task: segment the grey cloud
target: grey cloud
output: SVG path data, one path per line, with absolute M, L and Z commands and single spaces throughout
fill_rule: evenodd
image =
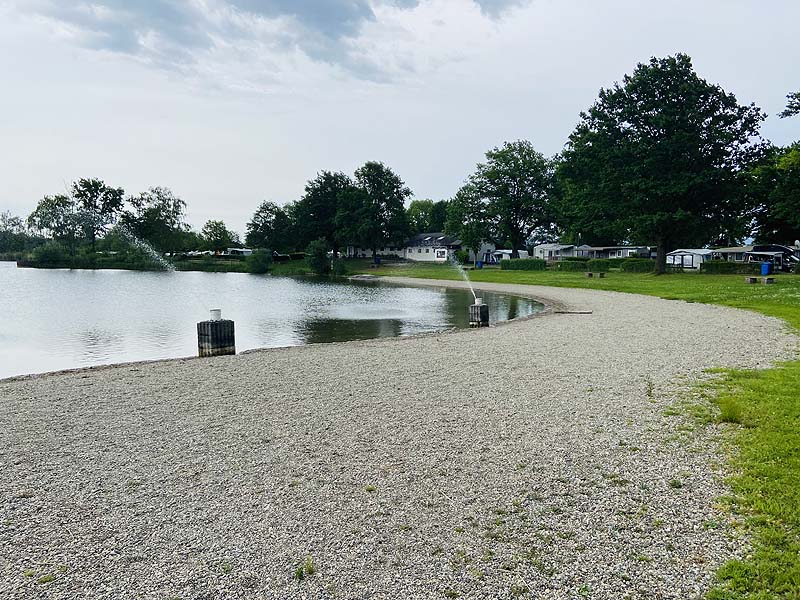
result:
M 127 0 L 99 0 L 94 3 L 57 0 L 35 0 L 22 5 L 24 10 L 42 15 L 76 28 L 84 34 L 83 44 L 88 47 L 146 58 L 164 67 L 180 68 L 195 61 L 197 52 L 214 47 L 214 35 L 233 43 L 240 41 L 264 41 L 280 47 L 295 46 L 315 60 L 337 65 L 357 76 L 365 79 L 382 80 L 385 76 L 367 60 L 350 55 L 346 39 L 356 38 L 363 23 L 374 20 L 375 16 L 368 0 L 212 0 L 203 4 L 181 0 L 148 0 L 144 2 L 131 2 Z M 288 18 L 290 31 L 274 35 L 272 40 L 258 40 L 259 33 L 243 24 L 250 20 Z M 488 16 L 497 17 L 508 7 L 520 4 L 528 0 L 474 0 Z M 410 9 L 419 5 L 422 0 L 382 0 L 402 9 Z M 244 18 L 234 19 L 214 18 L 226 12 Z M 160 49 L 145 42 L 154 36 L 159 41 Z

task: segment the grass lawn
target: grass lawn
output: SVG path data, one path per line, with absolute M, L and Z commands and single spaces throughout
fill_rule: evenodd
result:
M 718 572 L 719 584 L 708 596 L 712 600 L 800 599 L 800 361 L 794 361 L 763 371 L 726 370 L 714 385 L 720 420 L 734 424 L 729 432 L 735 449 L 730 458 L 730 485 L 733 492 L 732 507 L 744 516 L 753 540 L 752 552 L 743 560 L 726 563 Z M 717 304 L 746 309 L 781 318 L 800 331 L 800 275 L 777 275 L 775 285 L 746 285 L 742 275 L 673 274 L 660 276 L 611 272 L 604 279 L 586 278 L 583 273 L 522 271 L 503 271 L 493 268 L 468 272 L 473 281 L 588 288 L 635 293 L 694 302 Z M 351 261 L 348 270 L 379 275 L 445 279 L 461 279 L 451 266 L 437 264 L 386 264 L 377 269 L 368 268 L 368 262 Z

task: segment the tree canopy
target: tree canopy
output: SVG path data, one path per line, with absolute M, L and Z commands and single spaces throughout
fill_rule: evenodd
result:
M 544 237 L 552 229 L 555 215 L 551 200 L 552 176 L 552 162 L 535 150 L 530 141 L 505 142 L 502 147 L 492 149 L 486 153 L 486 162 L 478 164 L 475 172 L 469 179 L 470 191 L 486 205 L 484 210 L 487 220 L 487 232 L 498 245 L 510 244 L 513 258 L 519 257 L 518 251 L 526 246 L 527 240 L 533 236 Z
M 785 110 L 778 115 L 782 118 L 786 118 L 794 116 L 800 114 L 800 91 L 796 91 L 798 92 L 791 93 L 787 95 L 787 106 Z
M 800 237 L 800 143 L 795 143 L 786 148 L 772 148 L 765 159 L 751 171 L 751 178 L 749 188 L 754 207 L 755 226 L 754 231 L 757 242 L 765 243 L 772 241 L 785 244 L 791 244 Z
M 699 77 L 686 54 L 678 54 L 637 65 L 632 75 L 626 75 L 621 83 L 600 91 L 598 100 L 581 117 L 580 123 L 570 137 L 560 170 L 566 203 L 573 206 L 570 215 L 585 232 L 599 231 L 599 236 L 616 240 L 656 242 L 659 249 L 657 270 L 664 272 L 666 249 L 677 241 L 698 245 L 721 235 L 728 219 L 743 212 L 743 196 L 740 192 L 740 173 L 764 151 L 758 131 L 765 114 L 754 105 L 741 106 L 733 95 Z
M 285 209 L 272 202 L 264 201 L 257 209 L 246 227 L 246 245 L 252 248 L 259 248 L 282 252 L 292 248 L 295 244 L 293 237 L 292 219 Z
M 367 162 L 355 172 L 355 185 L 341 195 L 340 203 L 336 218 L 336 224 L 342 238 L 372 250 L 373 254 L 380 248 L 390 244 L 402 245 L 408 233 L 408 223 L 404 204 L 412 192 L 400 178 L 389 167 L 379 162 Z
M 298 247 L 305 247 L 313 241 L 322 237 L 337 255 L 342 241 L 336 219 L 342 197 L 352 192 L 354 184 L 351 178 L 345 174 L 339 172 L 321 171 L 316 178 L 307 182 L 303 195 L 296 205 L 294 214 L 298 238 L 297 243 Z
M 173 252 L 182 248 L 185 235 L 189 228 L 185 221 L 186 203 L 168 188 L 162 187 L 152 187 L 147 191 L 128 199 L 131 209 L 121 212 L 120 223 L 138 238 L 147 242 L 156 249 L 163 252 Z
M 208 250 L 221 251 L 231 247 L 239 246 L 240 242 L 238 235 L 233 231 L 228 228 L 222 220 L 208 220 L 204 225 L 201 231 L 200 236 L 203 243 Z

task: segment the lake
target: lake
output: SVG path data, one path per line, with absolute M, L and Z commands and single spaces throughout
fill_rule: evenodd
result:
M 469 291 L 438 288 L 402 287 L 379 282 L 319 280 L 233 273 L 100 271 L 20 269 L 12 262 L 0 262 L 0 377 L 122 362 L 193 356 L 197 354 L 196 322 L 207 319 L 209 308 L 222 308 L 223 317 L 235 320 L 237 350 L 408 335 L 468 326 L 468 307 L 473 301 Z M 482 292 L 492 323 L 530 315 L 543 307 L 531 299 Z

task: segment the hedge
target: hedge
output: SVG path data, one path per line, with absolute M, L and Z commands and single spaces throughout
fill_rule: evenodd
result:
M 544 271 L 547 265 L 546 261 L 542 259 L 537 259 L 515 259 L 511 260 L 507 259 L 501 260 L 500 264 L 501 270 L 519 270 Z
M 794 267 L 794 273 L 800 275 L 800 262 L 798 263 L 796 263 Z
M 575 262 L 587 262 L 591 259 L 589 257 L 577 256 L 570 256 L 566 257 L 562 257 L 562 261 Z
M 656 261 L 652 259 L 634 258 L 627 258 L 621 263 L 620 267 L 623 272 L 637 272 L 637 273 L 654 271 L 656 263 Z
M 554 269 L 558 271 L 583 272 L 587 271 L 587 262 L 581 261 L 571 261 L 564 260 L 554 263 Z
M 591 259 L 587 264 L 587 271 L 594 272 L 609 272 L 611 265 L 611 259 Z
M 624 262 L 629 259 L 627 258 L 618 258 L 614 257 L 616 258 L 604 259 L 609 261 L 609 265 L 613 268 L 620 268 L 623 262 Z
M 721 260 L 715 260 L 702 263 L 700 269 L 700 273 L 717 274 L 742 274 L 751 275 L 760 273 L 760 263 L 733 262 Z

